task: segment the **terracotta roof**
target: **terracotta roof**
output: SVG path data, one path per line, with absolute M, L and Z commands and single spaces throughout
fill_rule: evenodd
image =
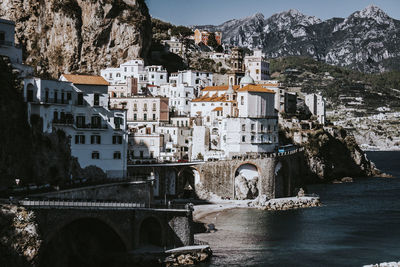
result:
M 247 85 L 237 90 L 239 92 L 256 92 L 271 93 L 275 94 L 275 92 L 273 90 L 265 88 L 264 86 L 260 85 Z
M 205 87 L 205 88 L 201 90 L 203 91 L 224 91 L 228 90 L 229 85 L 223 85 L 221 86 L 211 86 Z M 240 86 L 238 85 L 233 85 L 233 88 L 234 90 L 238 90 Z
M 226 95 L 218 96 L 218 93 L 216 93 L 211 96 L 210 97 L 208 92 L 207 94 L 203 96 L 196 99 L 193 99 L 192 102 L 236 102 L 234 101 L 227 101 L 226 99 Z
M 217 107 L 212 110 L 213 111 L 221 111 L 224 109 L 221 107 Z
M 66 80 L 75 84 L 92 85 L 106 85 L 108 86 L 109 84 L 104 78 L 100 76 L 90 75 L 81 75 L 67 74 L 63 74 L 63 76 Z

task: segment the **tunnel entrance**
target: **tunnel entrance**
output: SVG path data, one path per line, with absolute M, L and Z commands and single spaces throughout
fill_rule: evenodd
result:
M 259 173 L 258 169 L 254 164 L 247 163 L 238 167 L 235 173 L 235 199 L 254 199 L 258 196 L 259 192 L 258 188 L 259 178 Z
M 142 221 L 140 228 L 140 233 L 139 231 L 140 238 L 139 242 L 141 247 L 153 246 L 162 247 L 163 245 L 163 240 L 162 229 L 160 224 L 158 220 L 153 217 L 149 217 Z
M 126 248 L 123 242 L 116 232 L 107 224 L 98 219 L 90 218 L 76 220 L 62 228 L 44 247 L 40 257 L 40 262 L 39 266 L 70 267 L 102 266 L 106 267 L 113 266 L 113 261 L 110 256 L 115 253 L 121 253 L 126 252 Z

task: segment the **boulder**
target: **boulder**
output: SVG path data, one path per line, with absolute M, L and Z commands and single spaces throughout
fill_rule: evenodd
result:
M 343 177 L 341 180 L 341 182 L 346 182 L 344 183 L 353 182 L 354 181 L 352 177 Z
M 238 175 L 235 179 L 235 186 L 236 198 L 240 200 L 248 199 L 250 197 L 251 193 L 250 189 L 247 182 L 246 178 L 241 175 Z

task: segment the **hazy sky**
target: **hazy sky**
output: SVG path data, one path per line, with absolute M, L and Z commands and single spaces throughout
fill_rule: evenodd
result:
M 324 20 L 334 17 L 346 17 L 355 11 L 360 10 L 371 4 L 377 5 L 393 18 L 400 19 L 400 0 L 145 0 L 152 16 L 177 25 L 191 25 L 214 24 L 219 24 L 233 18 L 240 18 L 249 16 L 259 12 L 268 17 L 275 13 L 281 12 L 294 8 L 307 15 L 312 15 Z

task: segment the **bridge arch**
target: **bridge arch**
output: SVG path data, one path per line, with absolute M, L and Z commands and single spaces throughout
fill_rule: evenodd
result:
M 234 175 L 234 181 L 235 199 L 253 199 L 257 197 L 259 193 L 260 173 L 260 169 L 254 162 L 245 161 L 235 168 Z
M 125 240 L 116 230 L 117 228 L 99 217 L 88 216 L 86 217 L 73 218 L 61 224 L 47 236 L 40 252 L 40 266 L 60 266 L 66 263 L 69 266 L 109 266 L 113 259 L 107 257 L 113 253 L 119 253 L 126 252 L 130 247 Z
M 177 192 L 178 197 L 187 198 L 197 198 L 196 191 L 196 185 L 200 184 L 201 182 L 200 176 L 200 172 L 197 168 L 192 166 L 188 166 L 181 169 L 178 173 Z
M 165 243 L 165 233 L 161 223 L 159 219 L 154 216 L 149 216 L 141 220 L 139 227 L 138 233 L 139 239 L 139 246 L 142 247 L 151 246 L 162 247 Z

